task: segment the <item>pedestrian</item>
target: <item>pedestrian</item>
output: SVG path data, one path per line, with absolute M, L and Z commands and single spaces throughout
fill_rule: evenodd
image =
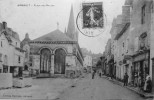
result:
M 152 91 L 152 82 L 150 77 L 149 76 L 147 82 L 146 80 L 147 84 L 146 91 L 147 93 L 151 93 Z
M 127 86 L 128 84 L 128 79 L 129 77 L 127 73 L 125 73 L 124 78 L 124 86 Z
M 102 72 L 101 69 L 98 69 L 99 78 L 100 77 L 102 76 Z
M 144 85 L 144 91 L 146 91 L 147 83 L 149 77 L 150 77 L 147 73 L 146 75 L 146 79 Z
M 101 78 L 102 73 L 101 69 L 102 65 L 102 58 L 101 56 L 96 65 L 98 69 L 98 73 Z
M 92 78 L 93 80 L 96 72 L 96 68 L 94 68 L 92 74 Z
M 139 76 L 139 90 L 142 91 L 143 90 L 142 87 L 143 87 L 142 82 L 141 76 Z
M 151 79 L 149 75 L 147 75 L 146 80 L 144 86 L 144 91 L 150 93 L 152 90 L 152 83 Z
M 137 86 L 137 82 L 138 76 L 136 71 L 134 76 L 135 80 L 134 85 L 136 87 Z

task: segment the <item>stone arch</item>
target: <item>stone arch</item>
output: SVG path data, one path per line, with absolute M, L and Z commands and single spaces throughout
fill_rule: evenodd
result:
M 40 73 L 50 73 L 51 65 L 51 56 L 52 52 L 51 52 L 50 48 L 42 48 L 40 51 Z
M 53 54 L 55 54 L 55 51 L 58 49 L 63 49 L 67 55 L 67 49 L 64 47 L 57 47 L 53 50 Z
M 54 57 L 54 74 L 65 74 L 65 70 L 66 56 L 66 52 L 63 48 L 59 48 L 55 50 L 54 53 L 55 54 Z
M 41 54 L 41 50 L 46 48 L 50 50 L 51 53 L 53 53 L 53 51 L 50 47 L 46 46 L 44 46 L 40 48 L 38 52 L 40 54 Z

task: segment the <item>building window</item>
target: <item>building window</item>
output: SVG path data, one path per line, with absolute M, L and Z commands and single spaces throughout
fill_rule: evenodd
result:
M 127 39 L 126 42 L 126 53 L 128 53 L 128 49 L 129 39 Z
M 143 5 L 142 7 L 141 18 L 141 24 L 144 24 L 145 22 L 145 7 L 147 6 Z
M 18 63 L 20 63 L 21 59 L 19 55 L 18 58 Z
M 140 49 L 142 50 L 146 48 L 146 41 L 147 33 L 145 32 L 141 34 L 140 37 Z

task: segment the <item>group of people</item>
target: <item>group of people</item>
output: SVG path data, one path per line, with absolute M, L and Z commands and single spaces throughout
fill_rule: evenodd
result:
M 152 81 L 149 75 L 148 77 L 147 75 L 146 80 L 144 86 L 144 91 L 150 93 L 152 92 Z
M 100 57 L 100 58 L 96 64 L 96 67 L 93 67 L 92 78 L 93 80 L 94 78 L 96 73 L 98 73 L 98 74 L 101 78 L 102 74 L 102 68 L 101 70 L 102 62 L 102 57 Z
M 102 75 L 101 69 L 94 68 L 92 74 L 92 78 L 93 80 L 95 76 L 97 73 L 100 78 Z
M 138 81 L 139 85 L 138 85 L 141 91 L 142 89 L 144 92 L 148 92 L 148 93 L 152 92 L 152 81 L 149 75 L 148 74 L 144 83 L 141 78 L 141 76 Z M 93 70 L 92 75 L 92 79 L 94 79 L 96 73 L 98 73 L 98 74 L 101 78 L 102 74 L 102 68 L 101 70 L 102 62 L 102 57 L 100 57 L 100 58 L 96 64 L 96 67 L 93 67 L 93 68 L 92 72 Z M 124 82 L 123 86 L 127 86 L 128 85 L 128 81 L 129 77 L 127 73 L 125 73 L 123 78 L 123 82 Z
M 146 79 L 147 80 L 143 83 L 140 76 L 139 79 L 139 86 L 140 90 L 143 90 L 144 92 L 151 93 L 152 91 L 152 81 L 149 75 L 147 75 Z M 127 86 L 128 84 L 128 79 L 129 77 L 127 73 L 125 73 L 124 78 L 124 86 Z

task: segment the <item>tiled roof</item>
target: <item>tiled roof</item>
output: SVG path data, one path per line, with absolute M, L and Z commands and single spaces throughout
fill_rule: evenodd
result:
M 32 42 L 36 42 L 41 41 L 39 42 L 48 41 L 74 41 L 67 36 L 65 35 L 67 34 L 65 34 L 59 30 L 58 29 L 54 31 L 44 35 L 31 41 Z
M 19 37 L 18 33 L 17 33 L 10 28 L 8 26 L 5 30 L 10 37 L 10 38 L 14 38 L 18 40 L 20 40 Z M 4 30 L 3 29 L 3 26 L 1 22 L 0 24 L 0 31 Z

